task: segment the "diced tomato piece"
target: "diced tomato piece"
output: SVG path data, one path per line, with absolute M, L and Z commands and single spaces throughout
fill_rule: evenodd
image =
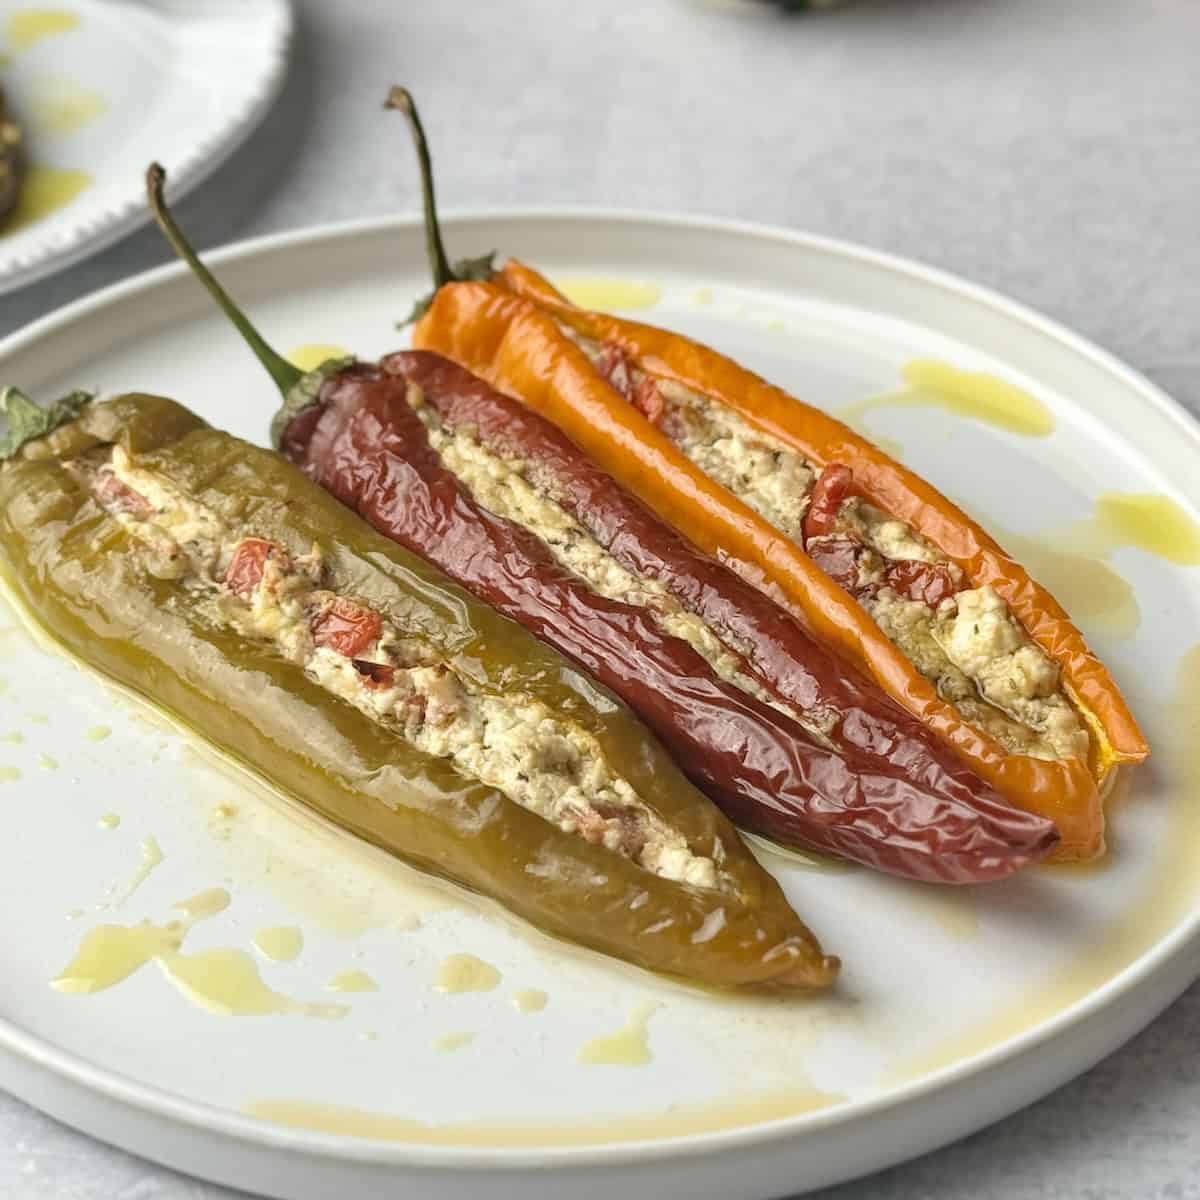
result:
M 646 416 L 652 424 L 658 424 L 665 410 L 665 402 L 656 381 L 648 376 L 643 375 L 634 388 L 632 399 L 633 405 Z
M 99 477 L 94 490 L 97 500 L 108 510 L 128 513 L 138 516 L 145 516 L 153 511 L 153 506 L 147 498 L 121 480 L 113 472 L 107 472 Z
M 860 539 L 854 534 L 822 535 L 811 540 L 806 547 L 808 554 L 820 569 L 843 588 L 859 599 L 872 595 L 877 589 L 875 585 L 859 583 L 859 560 L 865 549 Z
M 935 610 L 942 601 L 955 595 L 958 589 L 947 565 L 942 563 L 929 563 L 917 560 L 895 560 L 888 563 L 885 570 L 887 584 L 899 594 L 923 603 Z
M 282 554 L 282 549 L 272 542 L 261 538 L 249 537 L 239 542 L 228 567 L 224 579 L 225 586 L 236 595 L 248 599 L 261 581 L 267 560 L 275 553 Z
M 377 612 L 340 597 L 312 620 L 311 628 L 314 640 L 318 646 L 325 646 L 347 657 L 354 658 L 379 638 L 382 631 L 382 620 Z
M 803 523 L 804 540 L 825 536 L 834 532 L 839 512 L 843 503 L 854 491 L 854 478 L 850 468 L 841 463 L 831 463 L 824 468 L 814 485 L 810 499 L 810 504 Z
M 665 403 L 655 380 L 644 374 L 635 383 L 635 370 L 629 357 L 620 347 L 612 343 L 605 343 L 596 364 L 597 369 L 609 384 L 654 424 L 658 424 L 665 410 Z
M 634 398 L 633 371 L 628 357 L 622 349 L 613 343 L 605 343 L 595 367 L 609 384 L 627 400 L 633 402 Z
M 373 688 L 383 688 L 390 687 L 394 682 L 396 671 L 394 666 L 355 659 L 352 664 L 367 686 Z

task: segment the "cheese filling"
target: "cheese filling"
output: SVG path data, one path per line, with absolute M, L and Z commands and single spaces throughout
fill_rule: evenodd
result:
M 851 589 L 888 637 L 968 722 L 994 737 L 1007 751 L 1050 760 L 1088 756 L 1090 735 L 1062 688 L 1059 667 L 1030 637 L 993 588 L 962 588 L 967 579 L 961 569 L 907 524 L 852 495 L 838 509 L 832 537 L 854 547 L 855 576 Z M 645 373 L 617 349 L 583 337 L 567 325 L 559 327 L 586 352 L 601 373 L 649 418 L 692 462 L 807 551 L 804 524 L 819 473 L 800 453 L 748 422 L 725 405 L 673 381 Z M 945 579 L 944 591 L 952 594 L 933 605 L 889 586 L 889 567 L 926 564 Z
M 449 760 L 461 774 L 493 787 L 563 831 L 620 854 L 660 877 L 709 889 L 725 885 L 716 865 L 720 846 L 708 857 L 693 852 L 685 838 L 650 810 L 630 784 L 610 767 L 595 737 L 530 696 L 487 694 L 423 639 L 406 637 L 375 610 L 321 586 L 325 575 L 320 546 L 297 558 L 268 540 L 240 534 L 163 478 L 135 465 L 120 447 L 114 447 L 109 462 L 75 462 L 76 472 L 86 480 L 97 500 L 138 541 L 146 569 L 156 577 L 178 581 L 207 620 L 270 646 L 281 657 L 302 667 L 310 679 L 425 753 Z
M 629 571 L 554 499 L 554 484 L 536 471 L 536 464 L 485 446 L 470 427 L 449 427 L 432 406 L 425 403 L 419 387 L 410 383 L 407 397 L 426 429 L 430 443 L 444 465 L 483 508 L 530 531 L 546 545 L 560 565 L 583 580 L 592 591 L 608 599 L 645 607 L 663 632 L 686 642 L 705 660 L 719 678 L 791 717 L 823 739 L 828 731 L 829 718 L 792 708 L 753 677 L 742 651 L 727 644 L 702 618 L 687 609 L 660 580 Z

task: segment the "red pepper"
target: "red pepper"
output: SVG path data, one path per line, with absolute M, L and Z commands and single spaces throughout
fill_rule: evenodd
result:
M 955 595 L 963 585 L 956 583 L 947 565 L 940 563 L 930 563 L 918 560 L 897 560 L 887 563 L 885 574 L 887 585 L 901 595 L 935 609 L 945 600 Z
M 95 490 L 96 498 L 107 510 L 118 512 L 124 512 L 143 517 L 153 511 L 153 505 L 145 496 L 126 484 L 110 471 L 101 475 Z
M 828 534 L 813 538 L 806 545 L 807 552 L 814 562 L 825 574 L 858 599 L 864 599 L 878 591 L 878 585 L 862 582 L 860 562 L 865 549 L 860 539 L 852 534 Z
M 783 840 L 843 855 L 903 875 L 958 882 L 999 877 L 1047 852 L 1056 840 L 1051 825 L 1012 809 L 920 732 L 919 726 L 816 646 L 784 613 L 717 564 L 697 554 L 592 466 L 545 421 L 435 354 L 390 355 L 383 370 L 361 365 L 331 375 L 320 392 L 320 417 L 290 425 L 284 449 L 312 476 L 393 539 L 423 555 L 456 581 L 567 654 L 634 707 L 669 747 L 694 780 L 742 824 Z M 436 454 L 407 396 L 411 381 L 450 426 L 469 425 L 489 446 L 514 450 L 567 486 L 568 505 L 623 563 L 672 581 L 718 629 L 755 638 L 761 648 L 753 664 L 780 696 L 813 714 L 826 713 L 839 753 L 808 732 L 799 722 L 719 678 L 691 646 L 664 633 L 648 610 L 600 596 L 559 565 L 538 537 L 479 506 Z
M 838 462 L 826 467 L 817 478 L 811 493 L 809 507 L 803 522 L 803 535 L 806 540 L 834 533 L 842 505 L 853 493 L 853 475 L 849 468 Z
M 250 598 L 262 579 L 266 562 L 273 553 L 282 553 L 282 549 L 271 542 L 263 539 L 250 537 L 239 542 L 225 574 L 224 583 L 231 592 L 243 598 Z
M 347 657 L 354 658 L 379 638 L 382 631 L 382 622 L 380 616 L 372 610 L 342 597 L 338 597 L 312 620 L 311 628 L 315 643 L 319 646 L 327 647 Z
M 884 560 L 882 582 L 864 582 L 859 567 L 860 560 L 866 549 L 860 537 L 852 530 L 838 528 L 838 517 L 846 500 L 857 494 L 853 472 L 844 463 L 830 463 L 819 475 L 812 489 L 809 507 L 803 522 L 804 548 L 821 570 L 857 599 L 861 600 L 874 595 L 884 585 L 903 596 L 936 609 L 942 601 L 953 596 L 961 587 L 947 564 L 908 559 Z

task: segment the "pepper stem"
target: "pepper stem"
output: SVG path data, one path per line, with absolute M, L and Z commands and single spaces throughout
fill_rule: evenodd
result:
M 168 209 L 163 193 L 167 173 L 159 163 L 152 163 L 146 173 L 146 185 L 149 204 L 158 224 L 175 251 L 188 265 L 196 277 L 236 328 L 285 397 L 304 377 L 305 373 L 280 355 L 269 345 L 204 264 L 188 242 Z
M 428 144 L 415 102 L 406 88 L 393 86 L 386 97 L 385 108 L 402 111 L 407 120 L 417 153 L 421 178 L 427 255 L 435 289 L 456 279 L 445 250 L 437 215 L 432 166 Z

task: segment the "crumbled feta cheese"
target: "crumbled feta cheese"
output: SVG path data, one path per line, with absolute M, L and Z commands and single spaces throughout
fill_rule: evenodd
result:
M 237 629 L 242 635 L 270 642 L 282 656 L 300 665 L 316 683 L 428 754 L 449 759 L 464 776 L 484 782 L 559 828 L 627 856 L 653 874 L 710 889 L 725 884 L 713 858 L 692 852 L 684 836 L 665 824 L 624 779 L 614 773 L 595 737 L 527 696 L 485 694 L 470 677 L 461 676 L 421 639 L 406 638 L 382 620 L 378 634 L 356 659 L 314 640 L 313 621 L 340 598 L 321 587 L 322 561 L 320 546 L 292 560 L 280 549 L 261 557 L 261 574 L 236 591 L 225 585 L 225 574 L 244 538 L 224 525 L 216 515 L 177 491 L 167 480 L 138 467 L 117 446 L 110 471 L 148 503 L 134 509 L 114 495 L 108 511 L 144 546 L 148 570 L 160 569 L 168 560 L 182 584 L 202 593 L 198 601 L 213 620 Z M 487 462 L 489 472 L 502 486 L 512 472 Z

